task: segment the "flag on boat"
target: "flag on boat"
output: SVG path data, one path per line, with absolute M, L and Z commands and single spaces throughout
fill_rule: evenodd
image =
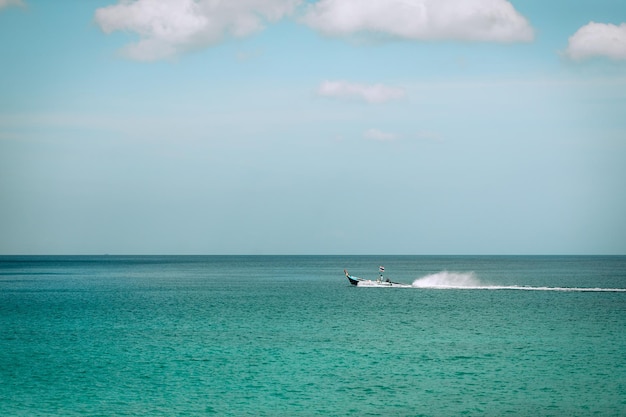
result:
M 381 273 L 384 272 L 385 269 L 384 266 L 379 266 L 379 270 Z

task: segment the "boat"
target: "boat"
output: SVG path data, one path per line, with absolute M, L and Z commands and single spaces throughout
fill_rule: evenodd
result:
M 365 279 L 350 275 L 348 271 L 344 269 L 345 275 L 351 285 L 359 287 L 411 287 L 410 285 L 396 282 L 392 282 L 390 279 L 383 276 L 384 267 L 380 266 L 379 269 L 379 278 L 375 280 Z

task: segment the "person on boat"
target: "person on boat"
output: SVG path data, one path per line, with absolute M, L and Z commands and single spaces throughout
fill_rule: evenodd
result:
M 386 277 L 383 276 L 383 274 L 385 270 L 384 266 L 380 265 L 382 266 L 379 266 L 379 281 L 384 282 L 382 281 L 389 283 L 390 281 L 390 279 Z

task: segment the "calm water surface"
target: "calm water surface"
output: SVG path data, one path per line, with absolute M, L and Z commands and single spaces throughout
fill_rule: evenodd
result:
M 319 416 L 577 415 L 626 416 L 626 261 L 626 257 L 462 257 L 372 256 L 218 256 L 214 257 L 0 257 L 0 415 L 7 416 L 145 416 L 253 416 Z M 349 286 L 342 269 L 365 278 L 375 278 L 380 264 L 395 281 L 424 286 L 443 285 L 447 288 L 358 288 Z

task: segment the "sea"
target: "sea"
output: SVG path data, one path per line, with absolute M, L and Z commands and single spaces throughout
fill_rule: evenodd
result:
M 626 416 L 626 256 L 1 256 L 0 261 L 0 416 L 564 416 Z M 390 279 L 408 284 L 405 288 L 362 288 L 349 285 L 343 269 L 358 277 L 376 279 L 381 265 Z

